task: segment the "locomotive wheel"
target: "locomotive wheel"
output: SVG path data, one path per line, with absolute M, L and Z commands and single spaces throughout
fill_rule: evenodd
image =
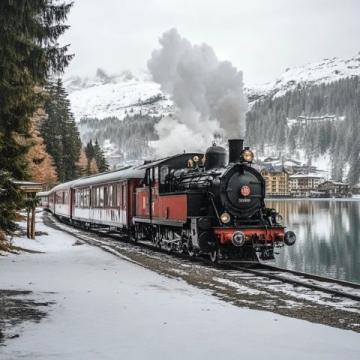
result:
M 190 236 L 187 241 L 187 250 L 188 254 L 190 257 L 194 257 L 195 256 L 195 252 L 193 248 L 192 240 L 191 236 Z
M 214 250 L 209 252 L 210 259 L 212 263 L 217 263 L 219 255 L 219 253 L 218 249 Z
M 155 242 L 155 246 L 160 249 L 162 248 L 162 242 L 163 236 L 160 231 L 159 229 L 159 232 L 155 235 L 156 237 Z
M 134 229 L 129 231 L 128 236 L 126 241 L 129 241 L 136 242 L 136 240 L 138 236 L 138 229 L 135 227 Z
M 181 237 L 179 241 L 179 244 L 176 246 L 177 250 L 178 253 L 182 254 L 184 253 L 186 249 L 185 244 L 185 239 L 184 235 L 181 235 Z
M 155 243 L 156 247 L 160 249 L 162 248 L 161 244 L 161 240 L 159 239 L 157 239 Z
M 172 243 L 168 242 L 166 245 L 166 248 L 169 253 L 170 253 L 174 250 L 173 249 Z
M 135 233 L 132 240 L 136 243 L 137 243 L 140 237 L 140 231 L 138 227 L 136 228 L 135 229 Z

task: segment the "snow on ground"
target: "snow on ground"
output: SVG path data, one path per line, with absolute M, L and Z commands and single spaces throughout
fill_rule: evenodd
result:
M 70 235 L 39 224 L 37 230 L 46 231 L 48 235 L 39 236 L 37 240 L 26 240 L 27 247 L 47 252 L 44 254 L 33 254 L 11 255 L 0 260 L 0 288 L 30 290 L 44 300 L 55 301 L 50 310 L 48 318 L 37 324 L 29 322 L 23 324 L 19 338 L 8 341 L 5 347 L 0 347 L 0 358 L 8 360 L 21 358 L 28 359 L 168 359 L 238 359 L 242 357 L 278 359 L 360 359 L 360 335 L 354 332 L 341 330 L 281 316 L 268 312 L 239 308 L 211 296 L 209 292 L 192 287 L 181 280 L 162 276 L 144 268 L 87 245 L 72 246 L 77 240 Z M 16 239 L 15 243 L 24 246 L 26 241 Z

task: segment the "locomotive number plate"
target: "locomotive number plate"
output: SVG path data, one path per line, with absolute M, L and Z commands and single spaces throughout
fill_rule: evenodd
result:
M 251 194 L 251 190 L 249 186 L 245 185 L 241 187 L 240 192 L 242 196 L 246 196 L 245 197 L 250 195 Z

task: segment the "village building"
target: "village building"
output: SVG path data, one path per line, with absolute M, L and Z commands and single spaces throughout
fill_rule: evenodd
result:
M 359 183 L 357 184 L 356 184 L 351 187 L 351 191 L 352 195 L 360 195 L 360 183 Z
M 324 195 L 331 197 L 350 197 L 351 195 L 351 190 L 350 185 L 346 183 L 333 181 L 331 180 L 327 180 L 327 181 L 320 183 L 318 187 L 318 191 L 324 193 Z
M 290 195 L 288 187 L 288 183 L 289 175 L 287 171 L 283 167 L 277 168 L 271 168 L 265 169 L 267 168 L 261 170 L 261 174 L 265 180 L 266 186 L 266 196 L 271 197 L 285 197 Z
M 324 179 L 322 175 L 309 173 L 307 174 L 297 174 L 289 176 L 289 190 L 292 196 L 299 197 L 309 197 L 314 192 L 318 192 L 318 187 L 320 183 L 324 182 Z

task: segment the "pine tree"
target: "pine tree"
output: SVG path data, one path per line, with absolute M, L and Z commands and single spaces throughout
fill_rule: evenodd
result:
M 90 140 L 86 145 L 85 152 L 87 159 L 87 173 L 88 175 L 98 173 L 98 170 L 95 158 L 95 154 L 94 147 L 92 143 L 92 142 L 91 138 Z
M 97 174 L 99 172 L 96 162 L 95 158 L 94 158 L 89 161 L 89 165 L 88 174 L 90 175 Z
M 48 97 L 45 103 L 45 110 L 48 116 L 43 122 L 41 128 L 41 133 L 45 142 L 47 151 L 54 159 L 60 182 L 71 180 L 77 177 L 77 168 L 76 164 L 80 156 L 81 142 L 78 130 L 73 116 L 70 109 L 70 103 L 66 92 L 60 79 L 48 83 L 47 89 Z
M 85 150 L 87 158 L 89 161 L 95 157 L 95 152 L 94 147 L 92 143 L 92 142 L 91 138 L 90 140 L 87 144 Z
M 2 170 L 0 170 L 0 230 L 0 250 L 3 246 L 2 243 L 5 239 L 5 235 L 10 235 L 16 228 L 15 221 L 17 217 L 16 211 L 18 210 L 18 207 L 22 205 L 24 201 L 22 194 L 14 184 L 12 177 L 10 173 Z
M 27 166 L 25 156 L 28 150 L 28 144 L 30 125 L 30 119 L 36 110 L 41 104 L 43 97 L 42 86 L 44 86 L 50 73 L 61 73 L 72 57 L 67 54 L 67 46 L 59 47 L 57 39 L 69 27 L 63 24 L 71 7 L 72 3 L 60 3 L 54 0 L 41 0 L 27 1 L 1 0 L 0 5 L 0 144 L 1 193 L 0 222 L 0 231 L 7 233 L 14 229 L 15 210 L 22 204 L 22 194 L 14 187 L 9 179 L 14 178 L 21 180 L 27 178 L 26 170 Z
M 79 158 L 76 164 L 78 177 L 88 175 L 88 170 L 87 172 L 88 166 L 88 160 L 85 151 L 84 147 L 81 147 L 80 154 Z
M 103 172 L 108 171 L 109 169 L 109 165 L 108 165 L 104 155 L 104 153 L 99 144 L 97 139 L 96 138 L 94 149 L 94 157 L 96 161 L 97 167 L 100 173 Z
M 43 109 L 39 109 L 34 116 L 31 123 L 30 133 L 31 135 L 31 146 L 26 156 L 28 166 L 27 168 L 30 179 L 36 182 L 42 183 L 45 189 L 50 189 L 57 181 L 57 175 L 53 159 L 46 151 L 44 141 L 40 135 L 38 128 L 41 120 L 45 115 Z
M 350 166 L 349 172 L 347 177 L 347 181 L 352 185 L 356 185 L 359 181 L 360 175 L 360 136 L 358 136 L 355 140 L 355 141 L 352 145 L 352 149 L 349 160 Z

